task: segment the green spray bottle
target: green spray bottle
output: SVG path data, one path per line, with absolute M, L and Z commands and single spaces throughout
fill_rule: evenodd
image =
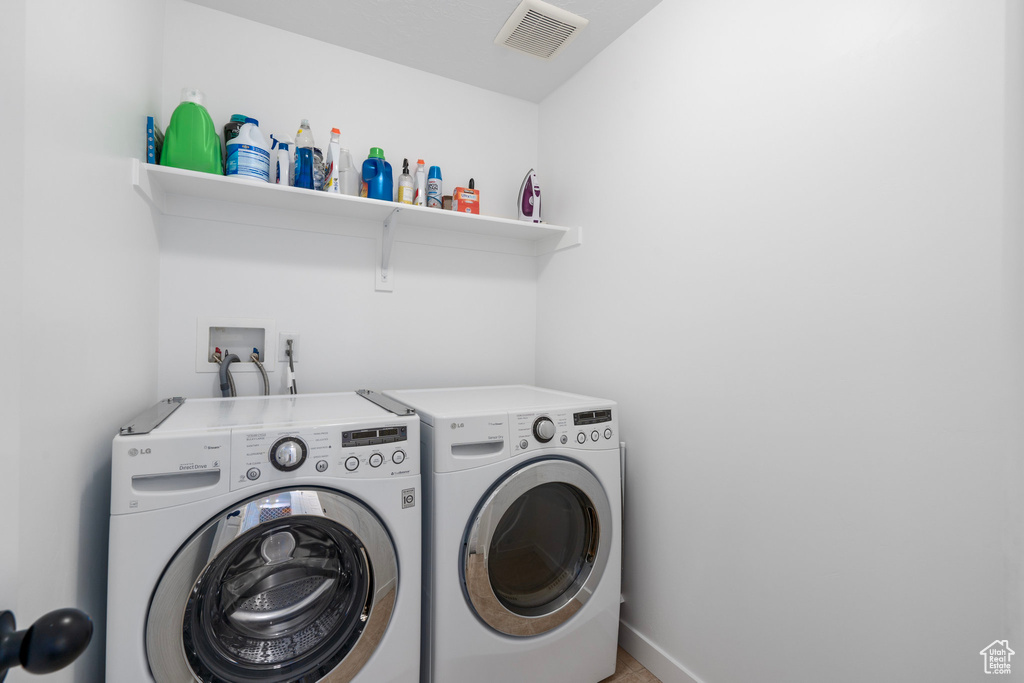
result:
M 204 97 L 202 92 L 193 88 L 183 88 L 182 93 L 182 100 L 173 113 L 166 131 L 161 161 L 161 165 L 208 173 L 223 174 L 220 138 L 209 114 L 203 105 Z

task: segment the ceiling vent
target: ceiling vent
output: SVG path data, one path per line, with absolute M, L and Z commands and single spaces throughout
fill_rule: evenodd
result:
M 561 52 L 589 22 L 585 19 L 541 0 L 523 0 L 504 25 L 496 38 L 495 43 L 545 59 L 551 59 Z

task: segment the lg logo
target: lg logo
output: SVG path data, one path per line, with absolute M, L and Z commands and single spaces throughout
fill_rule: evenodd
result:
M 145 455 L 151 454 L 151 448 L 139 449 L 135 448 L 131 448 L 128 452 L 128 456 L 134 457 L 140 454 Z
M 453 422 L 451 425 L 451 429 L 465 428 L 464 427 L 464 423 L 459 423 Z

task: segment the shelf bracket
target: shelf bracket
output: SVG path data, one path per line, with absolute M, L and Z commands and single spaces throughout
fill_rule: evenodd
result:
M 392 250 L 398 226 L 398 216 L 402 209 L 396 207 L 387 217 L 384 221 L 378 242 L 378 258 L 376 278 L 376 291 L 394 291 L 394 275 L 391 263 Z

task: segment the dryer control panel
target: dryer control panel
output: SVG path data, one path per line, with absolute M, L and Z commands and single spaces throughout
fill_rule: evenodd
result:
M 510 414 L 512 433 L 513 456 L 541 448 L 562 447 L 575 449 L 600 450 L 618 447 L 617 420 L 610 407 L 591 410 L 573 410 L 535 411 Z

